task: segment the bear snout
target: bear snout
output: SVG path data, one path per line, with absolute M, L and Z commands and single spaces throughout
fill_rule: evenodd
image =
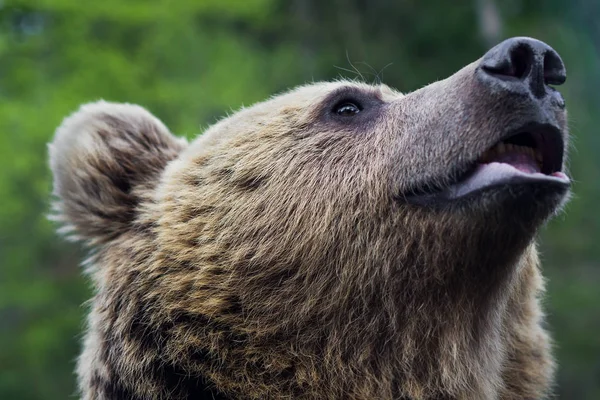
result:
M 399 100 L 402 116 L 400 129 L 404 132 L 395 159 L 401 159 L 408 149 L 415 154 L 396 175 L 420 177 L 400 188 L 401 197 L 411 203 L 422 205 L 441 204 L 445 207 L 458 198 L 480 199 L 481 194 L 502 193 L 504 198 L 526 197 L 529 204 L 547 203 L 550 211 L 559 206 L 569 187 L 569 179 L 564 171 L 568 137 L 565 103 L 561 95 L 552 85 L 560 85 L 566 81 L 566 69 L 558 53 L 545 43 L 532 38 L 516 37 L 504 41 L 487 52 L 483 57 L 444 80 L 436 82 L 412 93 Z

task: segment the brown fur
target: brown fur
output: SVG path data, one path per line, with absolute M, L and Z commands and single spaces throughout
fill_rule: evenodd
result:
M 472 79 L 474 63 L 447 79 L 405 96 L 386 87 L 346 82 L 322 83 L 306 86 L 241 111 L 215 125 L 190 145 L 174 138 L 159 121 L 137 106 L 103 103 L 89 104 L 63 122 L 51 147 L 58 217 L 76 237 L 93 245 L 95 250 L 88 264 L 96 287 L 83 352 L 77 369 L 84 399 L 177 399 L 200 395 L 204 384 L 231 398 L 398 399 L 510 399 L 539 398 L 548 393 L 553 367 L 538 301 L 543 288 L 533 239 L 538 228 L 557 206 L 560 200 L 543 201 L 525 210 L 519 207 L 520 189 L 506 197 L 491 194 L 451 210 L 415 206 L 405 203 L 402 195 L 421 185 L 445 181 L 459 160 L 472 159 L 499 140 L 504 130 L 517 125 L 528 107 L 485 91 Z M 371 112 L 352 123 L 340 122 L 328 115 L 335 93 L 343 89 L 375 103 Z M 557 122 L 564 128 L 565 113 L 556 113 Z

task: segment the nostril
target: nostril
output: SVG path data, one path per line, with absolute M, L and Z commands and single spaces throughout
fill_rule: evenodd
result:
M 509 49 L 508 52 L 501 57 L 492 57 L 484 62 L 482 66 L 483 70 L 492 75 L 494 75 L 500 78 L 515 78 L 521 80 L 525 78 L 530 72 L 534 59 L 533 53 L 529 47 L 525 43 L 521 43 L 516 46 Z
M 566 80 L 566 71 L 564 65 L 562 61 L 556 52 L 552 51 L 549 51 L 545 54 L 543 67 L 544 73 L 544 83 L 548 85 L 559 85 L 563 84 Z
M 533 54 L 531 50 L 528 46 L 524 44 L 520 44 L 510 52 L 510 60 L 513 65 L 514 77 L 520 79 L 524 79 L 529 73 L 534 60 L 533 59 Z

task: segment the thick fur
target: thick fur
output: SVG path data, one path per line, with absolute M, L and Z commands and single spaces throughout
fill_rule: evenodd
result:
M 492 191 L 468 202 L 440 208 L 411 205 L 403 197 L 417 187 L 446 182 L 458 162 L 474 158 L 530 115 L 532 106 L 486 90 L 473 78 L 474 63 L 451 77 L 405 96 L 386 87 L 347 82 L 319 83 L 300 88 L 238 112 L 212 127 L 189 146 L 172 136 L 160 122 L 138 106 L 103 103 L 89 104 L 63 122 L 51 147 L 51 165 L 55 175 L 56 218 L 65 223 L 72 235 L 95 245 L 89 265 L 96 288 L 78 373 L 83 399 L 285 398 L 326 399 L 539 399 L 549 392 L 553 366 L 538 300 L 543 290 L 534 240 L 538 227 L 558 206 L 562 197 L 537 187 Z M 329 112 L 345 96 L 359 96 L 368 106 L 356 118 L 344 120 Z M 565 130 L 565 112 L 555 111 L 555 123 Z
M 64 120 L 49 148 L 51 167 L 55 176 L 54 193 L 63 201 L 55 203 L 55 214 L 64 225 L 64 233 L 73 233 L 73 238 L 87 240 L 93 245 L 108 242 L 131 228 L 135 218 L 134 212 L 137 206 L 156 185 L 159 177 L 168 162 L 175 158 L 186 145 L 184 140 L 174 138 L 161 122 L 141 107 L 134 105 L 100 102 L 84 106 L 72 116 Z

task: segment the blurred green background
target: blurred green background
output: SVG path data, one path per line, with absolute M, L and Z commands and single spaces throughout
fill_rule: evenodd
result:
M 51 187 L 45 147 L 62 118 L 81 103 L 101 99 L 143 104 L 163 120 L 174 132 L 191 138 L 228 112 L 304 82 L 357 76 L 349 70 L 359 69 L 367 82 L 378 79 L 401 90 L 410 91 L 448 75 L 482 55 L 492 45 L 509 36 L 532 36 L 550 43 L 562 55 L 570 77 L 562 90 L 569 106 L 573 148 L 570 164 L 575 183 L 573 199 L 565 212 L 551 223 L 541 236 L 545 274 L 549 278 L 547 304 L 549 327 L 554 333 L 559 364 L 557 395 L 564 399 L 600 399 L 600 161 L 600 0 L 458 0 L 328 0 L 184 0 L 174 1 L 120 0 L 84 1 L 66 0 L 0 0 L 0 399 L 64 399 L 74 395 L 74 362 L 78 349 L 89 286 L 80 274 L 81 249 L 56 237 L 53 225 L 46 220 Z

